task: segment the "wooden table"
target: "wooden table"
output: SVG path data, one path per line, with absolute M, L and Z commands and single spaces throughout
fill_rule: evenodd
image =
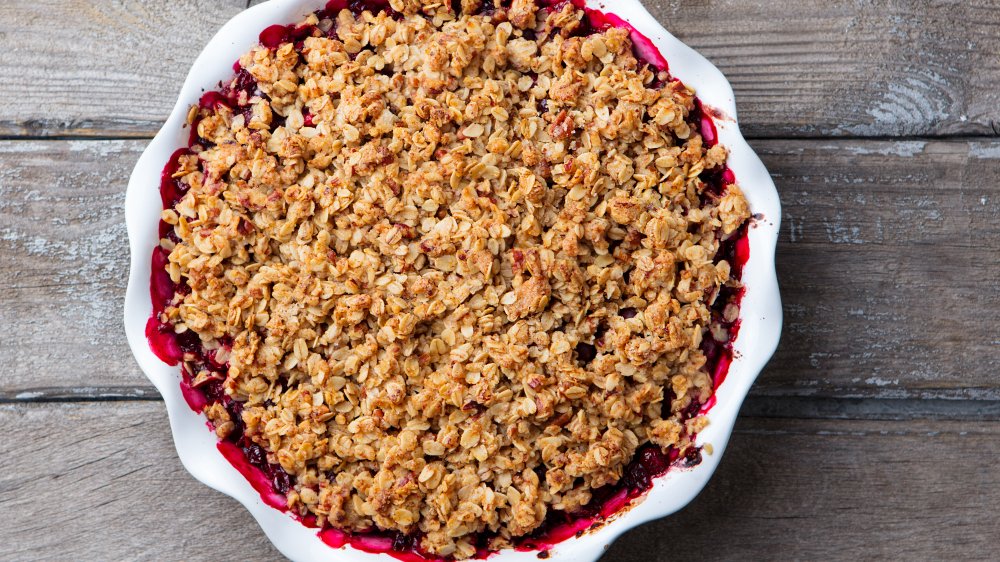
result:
M 614 544 L 606 560 L 813 558 L 995 558 L 1000 528 L 1000 320 L 1000 2 L 979 0 L 920 2 L 885 0 L 766 2 L 743 0 L 657 0 L 648 7 L 671 31 L 714 61 L 734 83 L 743 129 L 774 175 L 784 209 L 778 260 L 786 324 L 780 349 L 746 403 L 729 451 L 705 492 L 680 514 L 633 531 Z M 122 203 L 129 171 L 171 108 L 185 72 L 209 36 L 247 3 L 233 0 L 111 1 L 8 0 L 0 4 L 0 429 L 0 559 L 264 560 L 281 558 L 239 504 L 199 484 L 182 469 L 174 453 L 163 405 L 132 359 L 120 324 L 128 258 Z

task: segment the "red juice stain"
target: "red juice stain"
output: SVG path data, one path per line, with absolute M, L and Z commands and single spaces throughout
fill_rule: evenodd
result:
M 177 365 L 182 354 L 173 337 L 173 330 L 167 325 L 161 324 L 155 316 L 148 319 L 146 327 L 145 333 L 151 349 L 158 358 L 165 363 L 171 366 Z
M 189 153 L 189 148 L 180 148 L 171 155 L 161 174 L 160 192 L 163 209 L 174 208 L 186 192 L 188 188 L 172 176 L 179 170 L 179 160 L 181 156 Z
M 601 12 L 601 11 L 578 5 L 584 10 L 594 29 L 602 31 L 612 27 L 617 28 L 627 29 L 632 42 L 634 54 L 639 61 L 647 63 L 659 71 L 669 71 L 669 64 L 651 40 L 636 29 L 631 24 L 614 14 Z
M 177 365 L 183 356 L 183 352 L 177 343 L 175 334 L 172 326 L 160 322 L 159 317 L 166 305 L 176 294 L 176 287 L 166 271 L 167 253 L 162 247 L 157 246 L 152 253 L 151 266 L 150 292 L 153 311 L 147 322 L 145 333 L 151 349 L 159 359 L 171 366 Z
M 720 356 L 713 370 L 713 384 L 714 388 L 718 388 L 724 381 L 727 375 L 732 362 L 732 354 L 728 353 Z M 713 394 L 710 401 L 714 406 L 715 397 Z M 706 404 L 706 411 L 712 405 Z
M 276 49 L 283 43 L 288 42 L 288 26 L 275 24 L 265 28 L 259 35 L 259 42 L 265 47 L 271 49 Z
M 624 469 L 622 478 L 617 483 L 595 490 L 590 502 L 575 513 L 550 512 L 541 526 L 528 536 L 515 541 L 515 549 L 521 551 L 546 550 L 571 537 L 581 535 L 595 525 L 620 511 L 635 499 L 645 494 L 652 486 L 654 479 L 664 474 L 677 464 L 680 452 L 672 448 L 665 453 L 657 446 L 648 443 L 639 447 L 634 457 Z
M 581 517 L 574 520 L 558 524 L 553 526 L 544 533 L 533 539 L 531 539 L 515 546 L 515 550 L 524 552 L 537 550 L 542 551 L 547 551 L 559 543 L 576 536 L 580 536 L 595 523 L 595 517 Z M 626 502 L 622 501 L 620 508 L 624 506 Z
M 717 402 L 717 397 L 713 394 L 705 403 L 699 410 L 699 414 L 703 415 L 707 413 Z M 724 379 L 724 375 L 722 378 Z
M 630 499 L 628 490 L 622 489 L 615 493 L 600 509 L 600 516 L 606 518 L 620 511 L 624 506 L 628 504 Z
M 718 133 L 713 119 L 708 113 L 703 110 L 702 102 L 696 98 L 696 109 L 700 127 L 699 127 L 704 146 L 709 147 L 715 146 L 718 141 Z
M 298 43 L 311 36 L 318 28 L 313 25 L 298 25 L 294 24 L 284 25 L 276 24 L 265 28 L 259 35 L 259 40 L 262 46 L 271 49 L 276 49 L 285 43 Z M 297 50 L 302 48 L 297 46 Z
M 399 533 L 388 533 L 375 531 L 355 534 L 332 528 L 325 528 L 317 534 L 324 543 L 333 548 L 339 548 L 349 545 L 355 549 L 374 554 L 385 554 L 403 562 L 443 562 L 449 559 L 438 556 L 424 554 L 419 550 L 417 537 L 403 535 Z
M 723 182 L 727 185 L 734 184 L 736 180 L 734 174 L 730 168 L 726 167 L 723 171 L 722 178 Z
M 249 461 L 243 449 L 235 444 L 228 441 L 219 441 L 218 448 L 223 456 L 248 480 L 253 488 L 259 493 L 262 500 L 269 506 L 282 511 L 287 511 L 287 501 L 286 496 L 275 491 L 271 480 L 263 470 Z
M 209 405 L 209 401 L 203 392 L 194 387 L 186 380 L 181 380 L 180 385 L 182 395 L 186 402 L 192 410 L 199 413 L 203 411 L 206 406 Z
M 346 532 L 333 528 L 327 528 L 319 532 L 319 536 L 324 543 L 334 548 L 340 548 L 348 544 L 350 536 Z
M 217 91 L 208 91 L 199 98 L 199 107 L 203 109 L 214 110 L 224 107 L 231 109 L 233 108 L 228 97 L 221 92 Z
M 582 23 L 586 34 L 601 32 L 611 28 L 620 28 L 628 30 L 633 46 L 633 53 L 639 61 L 648 64 L 658 71 L 669 71 L 668 63 L 654 43 L 646 36 L 625 20 L 614 14 L 600 11 L 587 6 L 585 0 L 541 0 L 540 5 L 550 12 L 559 10 L 568 3 L 583 11 L 586 17 Z
M 718 342 L 709 334 L 703 339 L 702 350 L 707 359 L 706 366 L 713 379 L 713 386 L 716 390 L 725 380 L 733 360 L 733 343 L 738 335 L 741 323 L 739 317 L 729 322 L 725 317 L 725 308 L 731 304 L 739 307 L 746 291 L 742 288 L 722 287 L 711 308 L 711 322 L 720 325 L 726 329 L 728 338 L 726 342 Z M 749 258 L 748 224 L 744 224 L 727 239 L 721 243 L 715 259 L 715 263 L 726 260 L 730 265 L 732 279 L 742 279 L 743 269 Z M 702 406 L 701 413 L 706 413 L 716 402 L 715 394 Z
M 152 273 L 150 287 L 150 292 L 154 310 L 154 315 L 163 311 L 166 303 L 170 301 L 176 293 L 177 289 L 166 270 L 168 259 L 168 252 L 163 248 L 159 246 L 153 250 L 151 265 Z

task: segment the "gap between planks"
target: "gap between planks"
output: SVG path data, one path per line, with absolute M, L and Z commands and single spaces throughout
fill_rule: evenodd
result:
M 740 413 L 741 417 L 754 418 L 810 419 L 823 420 L 879 420 L 898 421 L 921 420 L 959 420 L 1000 421 L 1000 398 L 995 399 L 885 398 L 846 398 L 752 395 L 745 400 Z M 163 401 L 155 387 L 91 387 L 87 388 L 39 388 L 14 392 L 0 393 L 0 404 L 44 404 L 63 403 Z
M 947 133 L 915 135 L 884 135 L 874 136 L 852 135 L 841 136 L 817 135 L 796 136 L 757 134 L 742 134 L 746 141 L 789 141 L 812 142 L 818 141 L 841 142 L 859 141 L 864 142 L 899 142 L 918 141 L 933 142 L 938 141 L 957 142 L 995 141 L 1000 139 L 1000 123 L 998 123 L 995 134 L 969 134 L 963 133 L 951 134 Z M 0 142 L 65 141 L 151 141 L 156 133 L 140 133 L 132 134 L 108 131 L 91 134 L 65 133 L 57 135 L 33 134 L 22 135 L 14 134 L 0 134 Z

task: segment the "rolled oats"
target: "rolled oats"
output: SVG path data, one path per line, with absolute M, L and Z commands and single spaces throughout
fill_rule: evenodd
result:
M 704 338 L 726 339 L 725 329 L 710 326 L 711 305 L 723 286 L 739 286 L 718 248 L 748 220 L 748 205 L 736 185 L 714 196 L 701 177 L 725 166 L 725 147 L 705 146 L 697 125 L 695 93 L 635 59 L 627 30 L 612 28 L 579 37 L 583 12 L 569 3 L 547 10 L 525 0 L 476 15 L 480 2 L 463 0 L 457 16 L 447 2 L 392 0 L 397 16 L 342 10 L 326 18 L 310 16 L 311 36 L 246 52 L 238 64 L 257 86 L 241 92 L 237 107 L 221 103 L 191 110 L 199 140 L 175 173 L 187 193 L 161 216 L 173 234 L 163 240 L 171 279 L 185 285 L 160 316 L 179 333 L 190 330 L 228 362 L 223 389 L 240 407 L 244 435 L 292 477 L 288 507 L 348 532 L 376 528 L 418 535 L 424 552 L 461 558 L 475 554 L 475 536 L 487 533 L 497 549 L 536 529 L 553 509 L 572 512 L 590 501 L 593 490 L 617 482 L 640 444 L 687 450 L 705 418 L 684 413 L 708 400 L 714 390 L 701 346 Z M 215 403 L 205 410 L 221 438 L 237 430 L 228 410 Z M 724 318 L 733 321 L 739 310 L 729 303 Z

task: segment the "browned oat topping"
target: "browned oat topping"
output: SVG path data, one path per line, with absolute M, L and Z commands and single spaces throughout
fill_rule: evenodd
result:
M 175 207 L 162 212 L 180 242 L 164 239 L 172 281 L 190 286 L 163 313 L 177 332 L 192 330 L 211 348 L 232 340 L 225 393 L 241 402 L 245 434 L 293 477 L 288 507 L 344 530 L 386 529 L 419 534 L 422 550 L 463 559 L 474 554 L 474 534 L 495 532 L 494 549 L 537 528 L 550 510 L 572 511 L 589 502 L 593 489 L 616 482 L 640 443 L 687 450 L 705 418 L 680 415 L 693 402 L 704 403 L 714 391 L 700 346 L 719 287 L 731 281 L 729 263 L 716 260 L 719 244 L 748 219 L 748 205 L 736 185 L 721 196 L 707 196 L 699 175 L 726 162 L 723 146 L 706 147 L 692 119 L 694 92 L 675 80 L 654 88 L 654 71 L 636 61 L 623 28 L 574 37 L 583 13 L 571 5 L 540 11 L 532 0 L 519 0 L 488 15 L 455 16 L 448 2 L 392 0 L 402 19 L 343 10 L 332 20 L 308 19 L 320 29 L 300 46 L 256 47 L 239 60 L 260 87 L 247 112 L 192 108 L 191 119 L 204 142 L 180 160 L 179 179 L 190 188 Z M 235 427 L 225 407 L 206 408 L 220 437 Z M 474 13 L 478 0 L 462 0 L 463 13 Z

